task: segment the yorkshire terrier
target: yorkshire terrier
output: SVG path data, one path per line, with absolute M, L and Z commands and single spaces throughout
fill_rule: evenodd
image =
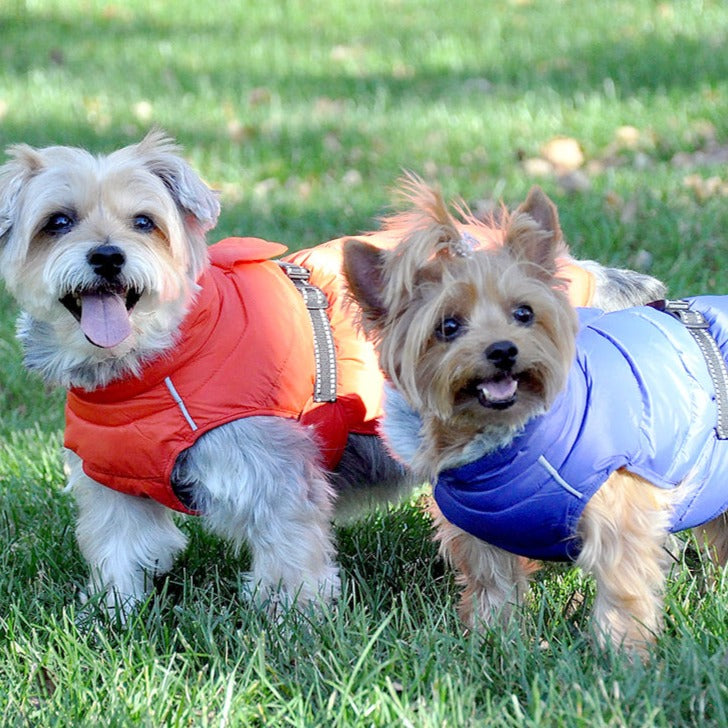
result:
M 542 191 L 534 187 L 525 204 L 502 221 L 501 246 L 476 247 L 437 193 L 412 178 L 404 187 L 413 209 L 389 222 L 401 241 L 393 250 L 381 250 L 356 240 L 345 244 L 344 263 L 351 293 L 363 311 L 362 324 L 377 348 L 382 367 L 390 382 L 382 428 L 390 447 L 417 475 L 434 483 L 433 513 L 442 555 L 454 566 L 463 589 L 459 610 L 466 624 L 477 626 L 508 619 L 514 605 L 524 598 L 535 560 L 570 560 L 594 577 L 598 588 L 592 616 L 599 640 L 643 653 L 660 628 L 664 579 L 663 546 L 670 532 L 697 527 L 715 561 L 725 565 L 728 554 L 728 380 L 728 297 L 704 297 L 608 312 L 594 308 L 575 309 L 568 300 L 557 262 L 563 246 L 556 208 Z
M 0 269 L 8 288 L 22 307 L 18 328 L 28 366 L 48 382 L 68 388 L 65 441 L 68 481 L 78 505 L 77 539 L 91 572 L 89 589 L 123 617 L 148 593 L 152 576 L 166 572 L 187 541 L 172 516 L 177 512 L 200 515 L 209 529 L 238 546 L 249 545 L 252 564 L 251 582 L 259 599 L 272 605 L 308 604 L 335 597 L 340 587 L 330 523 L 333 515 L 356 513 L 365 502 L 390 502 L 410 491 L 414 477 L 387 453 L 375 431 L 384 386 L 375 351 L 353 322 L 358 314 L 346 299 L 341 271 L 342 239 L 274 260 L 286 247 L 252 238 L 229 239 L 207 247 L 205 233 L 217 223 L 219 201 L 161 132 L 154 132 L 138 143 L 98 158 L 79 148 L 15 146 L 0 171 Z M 660 284 L 650 278 L 624 274 L 587 262 L 581 267 L 565 256 L 562 268 L 582 284 L 571 286 L 577 303 L 608 299 L 616 305 L 650 295 Z M 386 248 L 396 231 L 386 230 L 359 238 Z

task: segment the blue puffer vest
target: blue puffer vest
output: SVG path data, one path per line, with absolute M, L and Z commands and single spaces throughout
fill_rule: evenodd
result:
M 623 467 L 662 488 L 672 488 L 690 476 L 691 489 L 672 514 L 672 532 L 693 527 L 713 519 L 728 508 L 728 441 L 716 438 L 717 410 L 713 384 L 703 355 L 686 327 L 671 315 L 648 307 L 640 307 L 606 314 L 596 309 L 581 309 L 577 353 L 565 388 L 547 414 L 532 419 L 510 445 L 470 463 L 441 473 L 434 489 L 435 498 L 446 519 L 469 533 L 510 552 L 537 559 L 574 560 L 580 549 L 575 528 L 586 504 L 613 471 Z M 690 307 L 703 312 L 725 361 L 728 357 L 728 297 L 707 296 L 689 299 Z

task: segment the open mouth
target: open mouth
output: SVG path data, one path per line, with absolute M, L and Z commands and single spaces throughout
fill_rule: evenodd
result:
M 500 372 L 488 379 L 473 379 L 461 391 L 459 397 L 460 401 L 475 398 L 481 406 L 491 409 L 502 410 L 509 408 L 516 403 L 518 397 L 519 379 L 516 375 Z
M 84 334 L 91 343 L 102 348 L 111 348 L 121 343 L 130 335 L 132 330 L 130 318 L 131 311 L 141 298 L 141 293 L 135 289 L 109 288 L 87 290 L 69 293 L 59 299 L 79 323 Z
M 475 384 L 475 389 L 477 393 L 477 399 L 482 406 L 493 409 L 506 409 L 512 406 L 517 400 L 518 388 L 518 380 L 509 374 L 499 373 L 494 377 Z

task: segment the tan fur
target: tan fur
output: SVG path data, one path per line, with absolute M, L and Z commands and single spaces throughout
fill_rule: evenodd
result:
M 440 553 L 447 563 L 455 569 L 457 583 L 463 586 L 458 611 L 460 617 L 467 626 L 477 626 L 478 622 L 488 625 L 509 620 L 514 610 L 521 604 L 527 592 L 530 575 L 537 569 L 535 563 L 493 546 L 469 534 L 446 520 L 433 499 L 428 506 L 436 529 L 436 539 L 440 545 Z
M 707 546 L 709 554 L 714 561 L 724 567 L 728 565 L 728 513 L 724 513 L 696 530 L 698 534 L 698 539 L 703 542 Z
M 392 251 L 380 251 L 354 241 L 346 251 L 346 269 L 351 291 L 364 310 L 364 326 L 377 346 L 382 367 L 395 387 L 421 419 L 418 447 L 409 464 L 421 476 L 433 478 L 443 469 L 471 461 L 510 442 L 529 419 L 547 410 L 564 386 L 575 352 L 576 317 L 555 274 L 555 258 L 564 251 L 556 207 L 536 188 L 514 215 L 504 215 L 501 226 L 490 233 L 503 244 L 492 250 L 471 249 L 459 233 L 454 218 L 438 194 L 410 176 L 403 192 L 414 208 L 389 220 L 386 228 L 397 232 L 402 242 Z M 586 506 L 577 529 L 583 547 L 576 564 L 595 577 L 598 591 L 594 607 L 594 625 L 599 639 L 642 654 L 660 628 L 664 570 L 664 549 L 673 504 L 688 493 L 689 482 L 666 492 L 622 469 L 613 474 Z M 433 503 L 432 512 L 442 555 L 455 568 L 463 588 L 459 612 L 469 626 L 507 619 L 526 592 L 531 567 L 527 561 L 481 541 L 448 522 Z M 517 397 L 505 406 L 494 408 L 490 383 L 501 376 L 487 355 L 490 344 L 505 342 L 517 348 L 517 363 L 508 376 L 517 382 Z M 718 562 L 725 563 L 728 552 L 728 523 L 725 514 L 702 528 L 707 546 Z M 533 321 L 526 326 L 514 315 L 523 303 L 534 311 Z M 445 321 L 463 323 L 452 338 L 444 337 L 438 327 Z M 473 221 L 466 209 L 459 215 Z
M 357 296 L 365 311 L 382 310 L 363 320 L 377 347 L 383 369 L 416 410 L 426 413 L 425 422 L 430 434 L 419 459 L 423 474 L 430 475 L 451 459 L 462 444 L 490 425 L 491 414 L 470 402 L 459 403 L 454 396 L 482 365 L 482 352 L 488 342 L 510 336 L 518 346 L 531 341 L 537 333 L 539 342 L 524 365 L 532 379 L 533 395 L 524 391 L 519 406 L 494 419 L 498 429 L 520 427 L 529 417 L 535 404 L 548 406 L 562 386 L 574 351 L 561 340 L 572 340 L 577 320 L 567 301 L 562 281 L 554 277 L 555 257 L 562 252 L 562 240 L 541 229 L 529 215 L 521 211 L 507 217 L 497 234 L 503 241 L 503 247 L 487 254 L 466 250 L 457 227 L 441 198 L 428 188 L 410 183 L 406 191 L 416 208 L 386 221 L 386 228 L 401 231 L 403 242 L 392 251 L 379 251 L 382 274 L 381 301 L 369 306 Z M 443 345 L 432 337 L 433 328 L 446 316 L 454 314 L 468 319 L 470 334 L 454 347 Z M 511 311 L 523 301 L 532 301 L 542 313 L 533 328 L 519 330 L 512 325 Z M 498 301 L 494 306 L 481 305 L 484 300 Z M 482 230 L 495 235 L 492 228 L 481 224 Z M 353 271 L 349 278 L 356 295 Z
M 593 610 L 596 631 L 600 638 L 611 638 L 613 642 L 640 653 L 661 629 L 661 613 L 666 553 L 663 547 L 669 526 L 670 510 L 678 496 L 679 490 L 664 490 L 625 470 L 617 470 L 588 502 L 578 526 L 578 533 L 583 545 L 576 563 L 580 568 L 593 575 L 597 584 L 597 594 Z

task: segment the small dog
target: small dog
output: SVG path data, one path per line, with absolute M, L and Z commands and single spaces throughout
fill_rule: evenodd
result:
M 411 477 L 387 453 L 374 433 L 383 380 L 372 347 L 350 323 L 337 296 L 341 282 L 335 248 L 298 252 L 283 266 L 267 259 L 286 250 L 284 246 L 255 239 L 231 239 L 207 248 L 204 233 L 217 222 L 219 201 L 161 132 L 153 132 L 139 143 L 100 157 L 69 147 L 31 148 L 22 144 L 9 150 L 11 158 L 0 170 L 0 263 L 6 284 L 23 309 L 18 326 L 27 364 L 48 382 L 68 388 L 66 447 L 68 479 L 78 505 L 77 539 L 91 570 L 89 592 L 105 592 L 105 604 L 125 617 L 149 590 L 152 575 L 166 572 L 187 540 L 172 518 L 174 510 L 202 515 L 208 527 L 238 547 L 247 542 L 252 554 L 252 584 L 260 601 L 306 604 L 335 597 L 340 588 L 330 524 L 335 492 L 352 509 L 367 498 L 394 499 L 411 490 Z M 321 327 L 328 306 L 332 339 L 313 337 L 313 317 Z M 329 295 L 321 303 L 319 284 Z
M 253 585 L 261 602 L 306 604 L 334 597 L 340 588 L 330 524 L 333 513 L 357 512 L 363 503 L 393 501 L 410 492 L 414 477 L 387 453 L 375 431 L 383 384 L 373 347 L 353 325 L 357 309 L 346 306 L 341 271 L 342 239 L 288 256 L 283 267 L 268 259 L 286 248 L 250 238 L 229 240 L 207 247 L 204 234 L 217 223 L 218 199 L 179 155 L 176 147 L 159 131 L 139 143 L 99 157 L 68 146 L 35 149 L 22 145 L 9 149 L 10 160 L 0 170 L 0 264 L 6 284 L 23 309 L 18 327 L 27 366 L 49 382 L 68 388 L 66 443 L 68 481 L 78 505 L 77 538 L 91 571 L 89 590 L 124 617 L 148 591 L 152 576 L 168 571 L 187 539 L 172 519 L 175 511 L 199 514 L 214 533 L 251 549 Z M 651 279 L 565 259 L 564 266 L 583 282 L 575 303 L 649 297 L 660 284 Z M 396 230 L 360 238 L 387 247 Z M 327 318 L 334 340 L 327 339 Z
M 674 305 L 675 315 L 648 306 L 609 313 L 594 309 L 575 311 L 568 301 L 555 259 L 563 252 L 556 208 L 540 190 L 534 188 L 527 204 L 503 222 L 503 245 L 489 250 L 473 249 L 438 194 L 411 179 L 405 190 L 414 208 L 391 225 L 400 231 L 400 245 L 388 252 L 354 240 L 345 246 L 345 269 L 351 293 L 363 311 L 362 323 L 378 350 L 381 365 L 391 383 L 382 428 L 392 450 L 417 474 L 435 483 L 433 511 L 442 553 L 456 569 L 463 587 L 460 614 L 469 625 L 508 618 L 513 604 L 523 600 L 533 559 L 572 560 L 598 582 L 594 616 L 599 637 L 642 653 L 659 628 L 663 582 L 663 545 L 669 532 L 700 526 L 714 559 L 725 565 L 728 555 L 728 440 L 720 440 L 715 428 L 728 427 L 728 375 L 721 360 L 728 357 L 728 297 L 706 297 Z M 719 345 L 711 343 L 710 366 L 681 317 L 688 319 L 701 311 Z M 716 369 L 716 385 L 708 371 Z

